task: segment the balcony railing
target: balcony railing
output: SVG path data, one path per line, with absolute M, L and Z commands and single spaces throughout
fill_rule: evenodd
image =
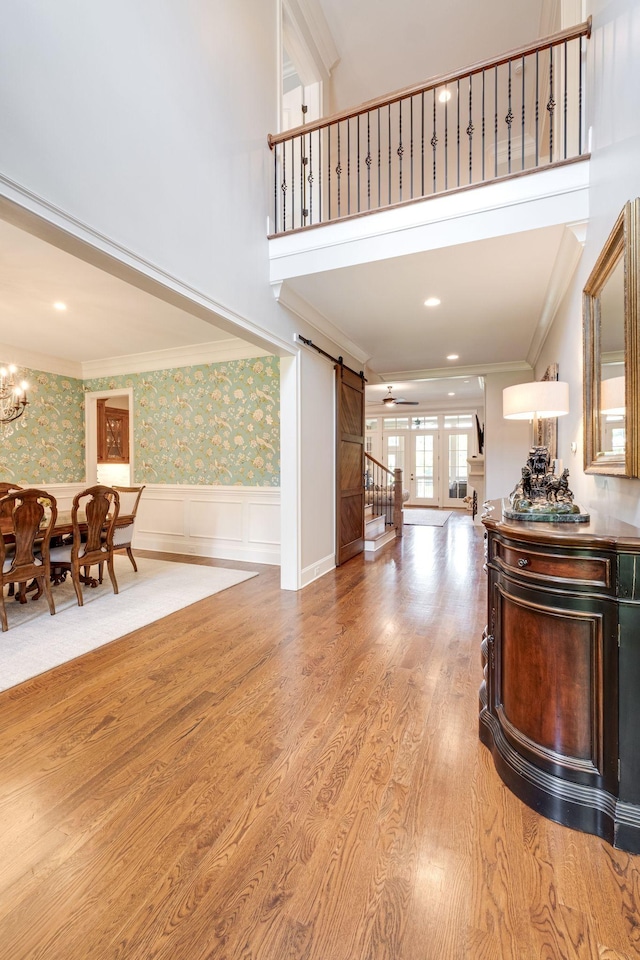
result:
M 359 107 L 268 137 L 274 157 L 273 235 L 359 215 L 583 157 L 586 153 L 584 130 L 584 39 L 590 36 L 591 20 L 509 53 L 498 59 L 478 63 L 461 72 L 445 75 L 366 103 Z

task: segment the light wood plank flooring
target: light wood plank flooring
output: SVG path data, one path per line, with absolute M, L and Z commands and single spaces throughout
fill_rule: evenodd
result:
M 479 646 L 486 612 L 481 533 L 466 515 L 454 515 L 444 527 L 407 527 L 405 537 L 377 555 L 356 558 L 298 594 L 279 591 L 279 570 L 261 566 L 260 576 L 194 605 L 0 696 L 0 960 L 341 960 L 611 960 L 640 957 L 640 858 L 615 851 L 604 842 L 543 820 L 505 790 L 477 736 L 477 692 L 481 677 Z

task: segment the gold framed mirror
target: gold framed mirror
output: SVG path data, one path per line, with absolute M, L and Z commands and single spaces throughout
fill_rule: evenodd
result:
M 640 343 L 638 302 L 640 239 L 640 197 L 625 205 L 590 275 L 583 292 L 584 400 L 584 472 L 604 475 L 634 477 L 640 477 L 640 406 L 638 402 Z

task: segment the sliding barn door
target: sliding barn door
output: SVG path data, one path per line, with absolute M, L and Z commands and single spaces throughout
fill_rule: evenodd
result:
M 363 473 L 364 439 L 364 379 L 339 364 L 336 368 L 337 453 L 336 476 L 337 485 L 336 498 L 336 564 L 339 565 L 364 550 L 364 496 Z

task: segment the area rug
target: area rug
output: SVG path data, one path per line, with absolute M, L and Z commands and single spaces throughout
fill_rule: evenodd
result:
M 451 515 L 452 511 L 445 511 L 437 509 L 427 508 L 412 508 L 403 510 L 404 518 L 404 524 L 411 525 L 444 526 Z
M 5 596 L 9 630 L 0 634 L 0 690 L 4 690 L 120 637 L 204 598 L 256 576 L 257 572 L 236 570 L 218 567 L 136 558 L 138 573 L 134 571 L 129 559 L 123 555 L 115 555 L 115 570 L 120 594 L 114 595 L 106 569 L 104 583 L 95 588 L 85 588 L 83 592 L 84 606 L 78 607 L 74 588 L 70 580 L 53 588 L 56 613 L 50 616 L 45 596 L 34 602 L 30 599 L 23 605 Z

